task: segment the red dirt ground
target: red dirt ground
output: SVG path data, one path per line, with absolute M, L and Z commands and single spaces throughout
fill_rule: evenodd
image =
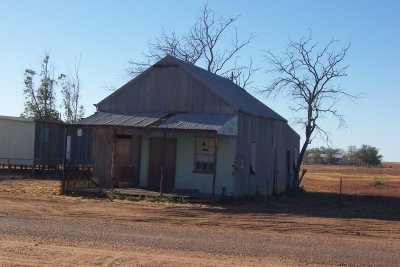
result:
M 385 163 L 392 168 L 371 168 L 347 166 L 305 165 L 308 170 L 303 182 L 305 192 L 295 193 L 269 198 L 266 209 L 264 203 L 225 205 L 213 207 L 206 205 L 136 202 L 123 200 L 89 199 L 59 195 L 59 182 L 55 180 L 40 180 L 24 179 L 0 180 L 0 266 L 172 266 L 178 265 L 193 266 L 297 266 L 301 265 L 400 266 L 400 168 L 400 164 Z M 340 208 L 338 194 L 340 176 L 343 177 L 343 195 Z

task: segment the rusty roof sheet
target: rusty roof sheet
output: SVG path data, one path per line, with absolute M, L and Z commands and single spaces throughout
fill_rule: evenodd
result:
M 117 114 L 105 112 L 98 112 L 84 119 L 77 123 L 78 125 L 95 126 L 111 126 L 134 127 L 148 127 L 164 129 L 196 130 L 218 131 L 230 120 L 237 115 L 231 115 L 219 114 L 215 115 L 201 114 L 192 114 L 184 113 L 180 114 L 154 113 Z
M 105 126 L 114 126 L 137 127 L 146 127 L 168 115 L 165 113 L 146 113 L 124 114 L 119 114 L 104 112 L 98 112 L 90 116 L 81 120 L 78 124 L 79 125 Z
M 182 114 L 178 114 L 171 117 L 161 124 L 158 128 L 171 129 L 194 130 L 201 130 L 218 131 L 226 123 L 236 115 L 230 115 L 220 114 L 216 115 L 198 114 L 190 114 L 184 113 Z

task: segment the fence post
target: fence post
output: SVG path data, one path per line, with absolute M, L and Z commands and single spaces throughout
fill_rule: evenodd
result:
M 340 181 L 339 196 L 339 209 L 341 208 L 342 204 L 342 177 L 340 177 Z
M 67 161 L 66 156 L 67 150 L 66 152 L 67 138 L 67 127 L 65 127 L 64 130 L 64 148 L 63 163 L 63 167 L 62 180 L 61 187 L 62 185 L 61 192 L 62 194 L 66 194 L 66 191 L 69 190 L 65 188 L 66 184 L 66 167 Z
M 10 158 L 8 158 L 7 161 L 7 167 L 8 165 L 7 172 L 7 178 L 10 179 Z
M 265 202 L 265 208 L 269 207 L 268 206 L 268 179 L 267 179 L 266 183 L 266 187 Z

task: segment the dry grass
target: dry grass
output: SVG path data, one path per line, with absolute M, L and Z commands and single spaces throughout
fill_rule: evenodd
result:
M 383 164 L 383 167 L 342 166 L 338 165 L 305 165 L 304 168 L 308 170 L 302 184 L 307 191 L 316 192 L 330 192 L 337 193 L 339 190 L 340 178 L 343 178 L 343 194 L 361 195 L 384 196 L 391 196 L 396 197 L 400 196 L 400 163 L 387 162 Z

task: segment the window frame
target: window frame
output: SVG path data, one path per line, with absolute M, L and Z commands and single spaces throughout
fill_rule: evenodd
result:
M 193 173 L 204 173 L 211 174 L 215 172 L 216 170 L 216 158 L 215 151 L 216 147 L 215 144 L 215 139 L 214 137 L 204 136 L 196 136 L 195 139 L 194 159 L 193 168 Z M 209 139 L 207 140 L 207 144 L 208 150 L 212 152 L 207 152 L 209 153 L 203 152 L 205 153 L 197 152 L 199 151 L 198 146 L 198 140 L 200 139 Z M 208 161 L 199 161 L 197 160 L 198 156 L 204 156 L 208 157 Z M 198 163 L 203 164 L 207 164 L 205 168 L 197 168 L 198 164 Z M 211 146 L 215 146 L 212 150 Z M 209 168 L 211 164 L 212 168 Z

